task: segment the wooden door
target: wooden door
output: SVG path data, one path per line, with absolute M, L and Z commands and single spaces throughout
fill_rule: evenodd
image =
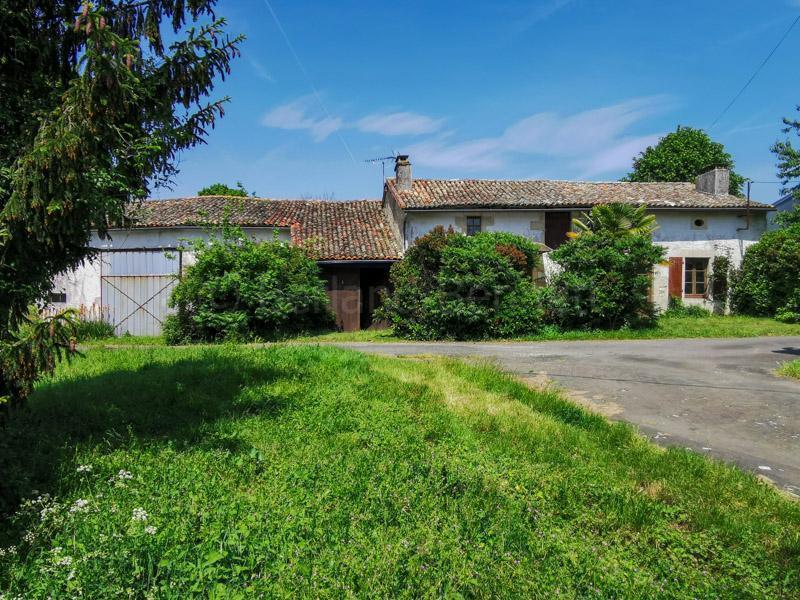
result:
M 554 249 L 558 247 L 567 240 L 567 234 L 571 229 L 571 213 L 567 211 L 562 212 L 545 212 L 545 244 L 550 248 Z

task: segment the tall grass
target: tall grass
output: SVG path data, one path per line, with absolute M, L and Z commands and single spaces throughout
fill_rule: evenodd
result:
M 779 374 L 789 377 L 800 379 L 800 359 L 792 361 L 789 361 L 782 364 L 779 370 Z
M 28 598 L 189 597 L 596 597 L 738 598 L 795 597 L 800 593 L 800 508 L 751 476 L 687 451 L 658 449 L 625 425 L 610 423 L 567 402 L 556 393 L 531 390 L 489 366 L 446 360 L 389 359 L 317 346 L 279 346 L 262 349 L 227 346 L 217 348 L 93 350 L 38 387 L 28 413 L 20 415 L 0 437 L 0 487 L 5 508 L 22 507 L 0 527 L 0 593 Z
M 93 304 L 89 306 L 82 304 L 73 310 L 77 312 L 76 327 L 76 337 L 79 342 L 102 340 L 112 338 L 116 335 L 114 327 L 110 322 L 109 307 Z M 56 314 L 64 309 L 50 306 L 41 310 L 42 314 L 46 316 Z

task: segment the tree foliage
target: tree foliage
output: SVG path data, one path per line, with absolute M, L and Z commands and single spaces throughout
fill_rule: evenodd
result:
M 225 224 L 219 232 L 213 232 L 209 242 L 198 240 L 193 245 L 196 261 L 187 271 L 172 293 L 169 306 L 177 308 L 177 314 L 168 320 L 164 332 L 169 343 L 208 341 L 272 339 L 293 333 L 314 331 L 334 327 L 334 321 L 324 283 L 320 276 L 319 267 L 303 248 L 277 241 L 257 242 L 248 237 L 238 228 Z
M 550 318 L 557 326 L 567 329 L 613 329 L 623 327 L 637 327 L 652 324 L 655 313 L 649 298 L 651 275 L 654 265 L 663 259 L 664 249 L 654 244 L 649 235 L 631 235 L 621 236 L 605 231 L 598 231 L 591 235 L 582 235 L 570 240 L 548 255 L 561 268 L 551 281 Z
M 800 225 L 800 204 L 799 204 L 790 210 L 778 212 L 774 218 L 774 224 L 779 227 L 789 227 L 793 225 Z
M 676 131 L 668 134 L 659 140 L 658 144 L 647 148 L 634 158 L 633 171 L 623 178 L 623 181 L 640 182 L 694 182 L 697 176 L 716 167 L 725 167 L 730 169 L 730 194 L 741 195 L 744 178 L 734 171 L 734 161 L 721 143 L 715 142 L 702 130 L 689 127 L 679 126 Z
M 62 0 L 0 0 L 0 177 L 0 345 L 15 345 L 29 320 L 27 307 L 45 297 L 55 274 L 76 266 L 86 257 L 92 227 L 104 238 L 110 226 L 125 223 L 126 206 L 147 196 L 151 187 L 169 181 L 176 172 L 175 154 L 201 142 L 222 112 L 224 100 L 206 101 L 216 78 L 227 75 L 241 38 L 225 35 L 225 20 L 215 17 L 213 0 L 150 0 L 145 2 L 101 0 L 91 5 Z M 4 367 L 0 374 L 0 396 L 30 387 L 11 380 L 18 372 Z
M 761 239 L 746 250 L 741 267 L 735 274 L 732 280 L 731 299 L 732 308 L 738 313 L 757 316 L 775 316 L 779 313 L 797 313 L 800 319 L 800 223 L 765 233 Z
M 536 244 L 520 236 L 507 233 L 487 232 L 466 236 L 438 227 L 416 241 L 403 260 L 392 266 L 391 273 L 393 292 L 385 298 L 378 315 L 388 320 L 398 335 L 420 339 L 477 339 L 491 337 L 507 337 L 534 332 L 543 325 L 543 310 L 540 291 L 532 283 L 532 271 L 539 263 L 540 250 Z
M 219 196 L 242 197 L 255 196 L 255 193 L 249 193 L 244 187 L 242 183 L 237 181 L 235 188 L 222 183 L 215 183 L 205 187 L 197 192 L 197 196 Z
M 784 192 L 787 193 L 791 191 L 796 198 L 800 199 L 800 149 L 795 148 L 788 136 L 786 139 L 775 143 L 772 148 L 772 152 L 775 153 L 778 159 L 778 175 L 785 187 Z M 783 132 L 788 135 L 793 132 L 800 137 L 800 120 L 794 119 L 784 118 L 783 121 L 785 125 Z M 797 111 L 800 112 L 800 105 L 797 105 Z
M 658 227 L 655 216 L 647 213 L 646 206 L 636 206 L 620 203 L 611 203 L 594 206 L 589 213 L 583 213 L 581 217 L 572 220 L 576 231 L 568 233 L 569 237 L 574 237 L 596 233 L 605 233 L 613 237 L 622 237 L 630 235 L 651 235 Z

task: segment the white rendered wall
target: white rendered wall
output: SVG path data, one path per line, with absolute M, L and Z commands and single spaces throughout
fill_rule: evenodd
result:
M 739 266 L 747 247 L 756 242 L 766 230 L 767 224 L 766 214 L 762 211 L 751 213 L 750 228 L 740 230 L 748 225 L 743 211 L 731 210 L 720 211 L 656 210 L 655 214 L 659 227 L 653 235 L 654 241 L 666 248 L 666 257 L 709 258 L 711 264 L 715 256 L 728 255 L 734 268 Z M 505 231 L 518 234 L 538 242 L 544 243 L 544 211 L 496 211 L 436 211 L 407 213 L 404 236 L 406 249 L 415 240 L 440 225 L 464 232 L 466 216 L 481 216 L 484 231 Z M 653 281 L 653 300 L 658 308 L 664 310 L 668 305 L 668 268 L 665 264 L 656 266 Z M 686 298 L 685 304 L 698 304 L 713 310 L 712 302 L 706 299 Z M 551 277 L 557 267 L 546 254 L 543 261 L 546 274 Z M 702 219 L 703 226 L 695 226 L 696 219 Z M 579 217 L 582 211 L 573 211 L 573 217 Z
M 413 212 L 407 213 L 405 225 L 404 240 L 405 248 L 409 247 L 418 238 L 440 225 L 446 229 L 451 226 L 455 231 L 466 232 L 466 216 L 480 216 L 482 220 L 482 231 L 500 231 L 514 233 L 528 238 L 539 243 L 544 243 L 545 212 L 540 210 L 503 210 L 485 211 L 477 210 L 475 211 L 447 211 Z M 576 217 L 580 215 L 580 211 L 573 212 L 571 216 Z
M 199 239 L 208 240 L 208 235 L 204 228 L 195 227 L 167 228 L 116 230 L 110 232 L 111 240 L 102 240 L 94 233 L 90 245 L 94 248 L 119 250 L 145 248 L 175 248 L 185 246 L 192 240 Z M 101 306 L 101 260 L 99 256 L 85 262 L 76 269 L 59 275 L 55 278 L 53 292 L 66 292 L 67 299 L 66 303 L 53 303 L 53 308 L 72 308 Z M 290 233 L 288 228 L 243 228 L 244 232 L 253 239 L 259 241 L 272 241 L 277 230 L 278 241 L 290 242 Z M 184 253 L 183 267 L 192 264 L 193 260 L 191 253 Z M 107 264 L 104 272 L 108 272 Z

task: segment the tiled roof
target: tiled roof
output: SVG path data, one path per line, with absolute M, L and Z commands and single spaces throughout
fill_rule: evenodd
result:
M 715 195 L 698 192 L 693 183 L 586 182 L 547 180 L 445 180 L 415 179 L 409 191 L 398 191 L 394 178 L 389 178 L 385 184 L 387 189 L 394 197 L 402 209 L 460 208 L 588 208 L 597 204 L 616 202 L 643 204 L 653 208 L 692 208 L 715 209 L 745 208 L 747 200 L 731 195 Z M 771 210 L 772 206 L 751 201 L 751 208 L 758 210 Z
M 197 197 L 143 202 L 132 211 L 133 227 L 139 228 L 154 227 L 162 228 L 221 223 L 228 210 L 230 223 L 244 227 L 268 227 L 289 228 L 293 242 L 297 244 L 311 244 L 320 260 L 392 260 L 401 258 L 400 245 L 379 200 L 335 201 L 307 200 L 276 200 L 257 198 L 239 198 L 220 196 Z

